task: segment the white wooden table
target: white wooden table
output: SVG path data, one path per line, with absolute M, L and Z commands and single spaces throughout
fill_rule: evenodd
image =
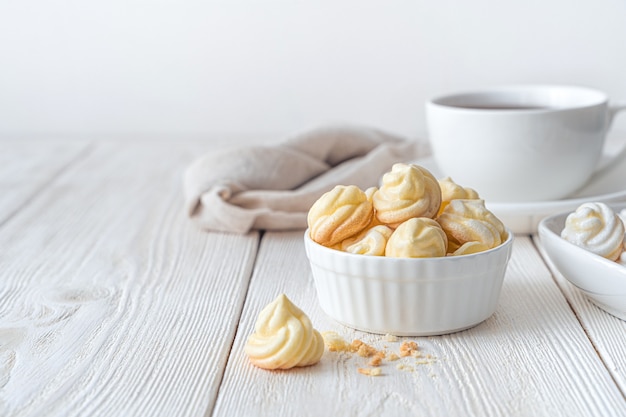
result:
M 445 336 L 413 338 L 434 360 L 419 364 L 413 357 L 382 365 L 383 375 L 369 378 L 356 371 L 366 363 L 360 356 L 326 351 L 319 365 L 275 373 L 252 367 L 242 349 L 260 310 L 280 293 L 285 293 L 308 314 L 318 331 L 336 331 L 347 340 L 357 339 L 393 350 L 395 345 L 378 336 L 354 331 L 337 324 L 320 310 L 303 247 L 302 231 L 279 233 L 251 233 L 244 236 L 201 232 L 185 216 L 182 205 L 181 176 L 184 168 L 197 156 L 231 141 L 125 141 L 9 140 L 0 143 L 0 416 L 258 416 L 626 416 L 626 324 L 593 306 L 546 262 L 536 236 L 517 236 L 497 312 L 485 322 L 469 330 Z

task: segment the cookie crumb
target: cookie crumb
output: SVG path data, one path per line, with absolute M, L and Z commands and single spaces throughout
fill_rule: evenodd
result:
M 417 366 L 433 364 L 437 360 L 434 356 L 420 351 L 417 342 L 413 341 L 403 341 L 398 347 L 398 352 L 388 351 L 384 348 L 378 349 L 374 346 L 368 344 L 359 339 L 354 339 L 350 344 L 341 336 L 337 332 L 331 331 L 322 332 L 322 334 L 325 344 L 330 352 L 334 352 L 345 353 L 351 355 L 357 355 L 365 359 L 366 363 L 362 363 L 366 366 L 356 369 L 361 374 L 369 376 L 378 376 L 382 374 L 381 366 L 385 366 L 385 362 L 394 362 L 406 357 L 410 357 L 414 358 L 415 362 L 409 365 L 405 361 L 397 364 L 396 369 L 407 372 L 416 372 Z M 387 333 L 383 338 L 387 341 L 391 342 L 400 341 L 398 337 Z
M 400 355 L 400 357 L 406 357 L 408 356 L 419 357 L 421 354 L 418 349 L 418 346 L 416 342 L 412 341 L 406 341 L 401 344 L 401 345 L 399 349 Z
M 380 351 L 376 353 L 372 356 L 372 357 L 368 363 L 369 366 L 380 366 L 385 356 L 384 352 L 380 352 Z
M 416 360 L 415 363 L 418 365 L 427 365 L 432 364 L 437 361 L 436 360 L 431 354 L 428 354 Z
M 351 346 L 351 350 L 361 357 L 370 357 L 378 353 L 378 350 L 371 346 L 357 339 L 353 341 Z
M 396 369 L 403 371 L 412 372 L 414 372 L 414 368 L 405 364 L 399 363 L 401 364 L 396 365 Z
M 398 337 L 394 335 L 388 333 L 384 335 L 383 339 L 388 342 L 396 342 L 398 341 Z
M 377 367 L 372 367 L 374 368 L 358 368 L 357 371 L 361 374 L 369 376 L 379 376 L 383 373 L 382 372 L 381 368 Z
M 325 331 L 327 332 L 322 332 L 322 336 L 327 347 L 329 351 L 334 352 L 344 352 L 350 350 L 350 345 L 340 336 L 336 332 L 332 331 Z

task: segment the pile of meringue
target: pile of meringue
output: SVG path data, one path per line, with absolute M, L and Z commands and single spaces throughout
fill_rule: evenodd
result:
M 471 254 L 497 247 L 507 239 L 507 232 L 502 222 L 485 207 L 485 203 L 475 190 L 457 185 L 449 176 L 438 181 L 426 168 L 413 164 L 398 163 L 393 166 L 391 171 L 384 174 L 380 187 L 373 187 L 364 191 L 353 185 L 339 185 L 323 195 L 313 204 L 308 213 L 309 236 L 314 241 L 327 247 L 356 254 L 379 256 L 421 258 Z
M 608 205 L 598 202 L 588 202 L 582 204 L 566 218 L 565 226 L 561 233 L 562 238 L 588 251 L 610 260 L 626 265 L 625 228 L 626 209 L 617 214 Z

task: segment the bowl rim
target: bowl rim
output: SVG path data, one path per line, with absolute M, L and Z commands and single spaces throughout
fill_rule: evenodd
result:
M 426 257 L 422 258 L 396 257 L 379 256 L 371 255 L 356 254 L 327 247 L 316 242 L 310 237 L 309 228 L 306 229 L 304 233 L 305 246 L 313 247 L 315 250 L 320 251 L 334 257 L 341 258 L 348 260 L 353 259 L 358 260 L 367 260 L 367 262 L 406 262 L 423 263 L 427 262 L 438 263 L 450 262 L 454 260 L 481 258 L 497 252 L 505 250 L 512 245 L 515 238 L 514 234 L 510 229 L 505 226 L 505 230 L 507 234 L 507 239 L 497 246 L 488 250 L 470 254 L 452 256 L 448 255 L 440 257 Z

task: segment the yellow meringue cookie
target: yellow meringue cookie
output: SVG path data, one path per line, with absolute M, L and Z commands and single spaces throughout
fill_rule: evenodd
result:
M 485 243 L 479 242 L 466 242 L 455 250 L 449 254 L 455 256 L 465 255 L 470 254 L 481 252 L 490 249 Z
M 367 227 L 373 215 L 373 204 L 368 199 L 366 194 L 356 186 L 352 185 L 348 186 L 338 185 L 330 191 L 324 194 L 313 204 L 308 213 L 307 220 L 311 239 L 320 244 L 330 247 L 358 233 Z
M 501 244 L 507 238 L 504 226 L 500 220 L 484 206 L 484 200 L 478 199 L 474 200 L 460 199 L 451 201 L 437 219 L 447 236 L 451 246 L 456 246 L 460 247 L 467 242 L 478 242 L 483 244 L 488 248 L 493 248 Z
M 285 294 L 281 294 L 261 311 L 255 325 L 255 332 L 249 337 L 245 346 L 245 351 L 252 363 L 256 366 L 266 369 L 287 369 L 315 364 L 319 361 L 324 351 L 324 341 L 320 333 L 313 328 L 309 318 L 287 298 Z
M 451 177 L 446 177 L 437 181 L 441 189 L 442 197 L 442 201 L 439 210 L 438 214 L 441 214 L 445 208 L 451 200 L 460 199 L 480 199 L 478 192 L 471 188 L 466 188 L 459 185 L 453 181 Z
M 378 187 L 369 187 L 371 188 L 367 188 L 364 192 L 368 201 L 373 202 L 373 195 L 378 191 Z
M 445 233 L 440 226 L 435 220 L 428 218 L 412 218 L 400 224 L 392 234 L 387 243 L 385 254 L 386 257 L 407 258 L 441 257 L 446 255 L 447 247 L 447 241 Z
M 343 251 L 350 253 L 377 256 L 384 256 L 387 242 L 393 231 L 392 229 L 385 225 L 378 225 L 360 232 L 357 236 L 345 240 L 340 244 Z
M 561 237 L 568 241 L 589 251 L 613 261 L 617 260 L 624 250 L 624 237 L 625 229 L 624 224 L 620 218 L 610 207 L 603 203 L 588 202 L 581 205 L 572 213 L 568 215 Z
M 626 229 L 626 209 L 622 209 L 618 214 L 618 216 L 622 221 L 624 224 Z
M 383 223 L 379 221 L 375 214 L 375 210 L 373 210 L 372 219 L 371 217 L 370 223 L 366 226 L 365 230 L 367 230 L 379 225 L 382 225 Z M 367 200 L 373 203 L 373 195 L 378 191 L 378 187 L 371 187 L 367 189 L 366 188 L 365 192 Z
M 425 168 L 411 164 L 398 163 L 393 165 L 392 170 L 383 176 L 381 188 L 373 195 L 373 203 L 375 210 L 375 214 L 379 221 L 394 228 L 410 218 L 421 217 L 433 218 L 438 212 L 441 201 L 441 190 L 435 177 Z

